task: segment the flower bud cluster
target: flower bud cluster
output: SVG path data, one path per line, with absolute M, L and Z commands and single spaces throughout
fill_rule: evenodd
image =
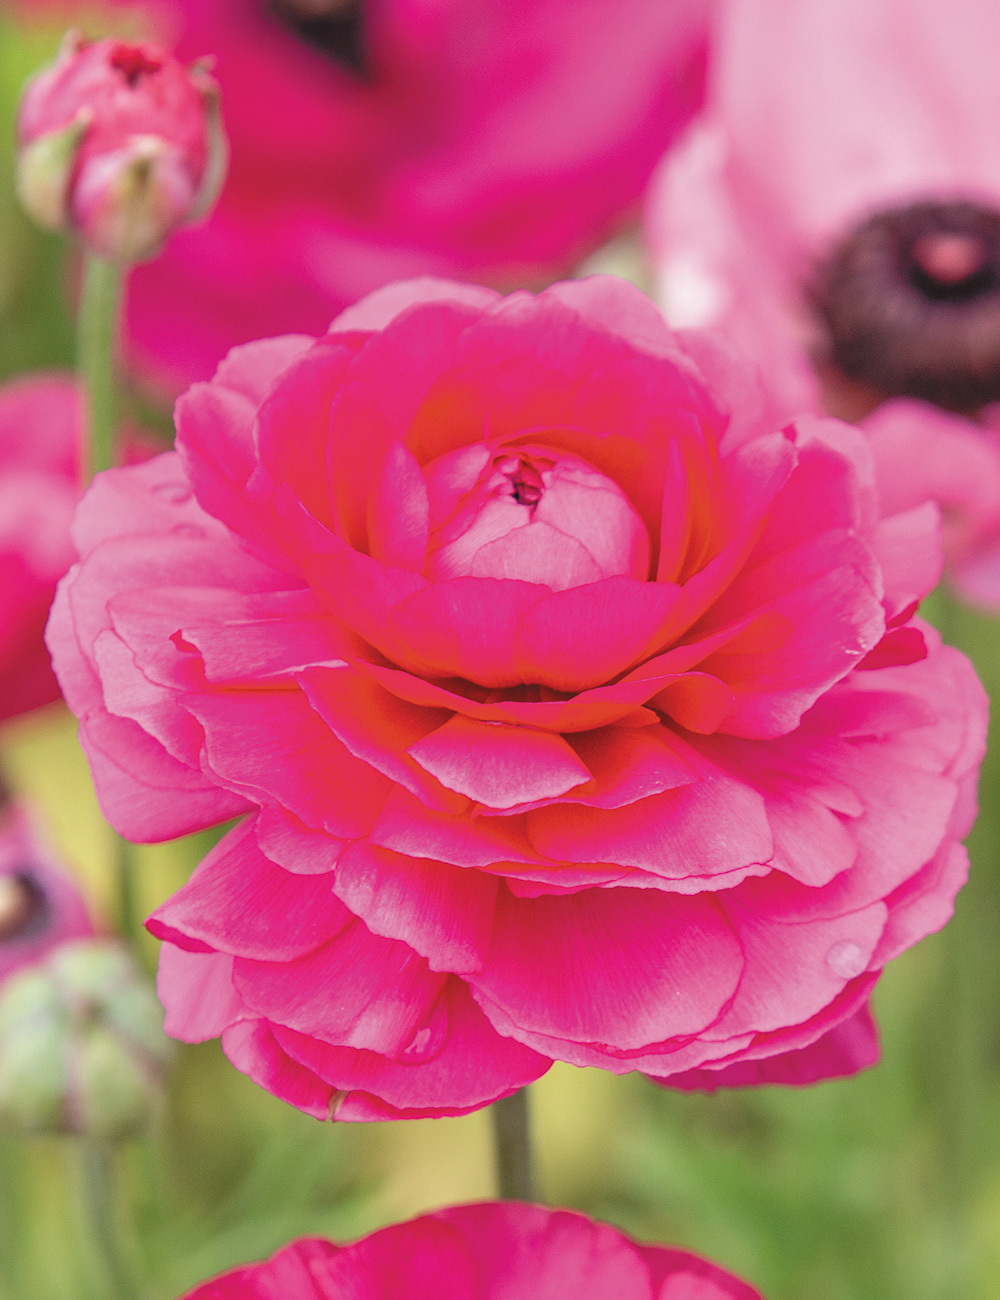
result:
M 153 989 L 118 942 L 96 939 L 62 944 L 43 963 L 23 969 L 0 985 L 0 1119 L 19 1131 L 82 1134 L 103 1139 L 120 1139 L 137 1134 L 148 1124 L 172 1048 L 162 1029 L 163 1014 Z

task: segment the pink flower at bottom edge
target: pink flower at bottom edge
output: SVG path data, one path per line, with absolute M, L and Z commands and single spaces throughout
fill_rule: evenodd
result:
M 563 1300 L 571 1294 L 577 1300 L 761 1300 L 755 1289 L 714 1265 L 684 1251 L 636 1243 L 615 1229 L 572 1212 L 513 1202 L 459 1206 L 385 1228 L 348 1246 L 338 1246 L 319 1239 L 304 1239 L 287 1246 L 266 1262 L 245 1266 L 195 1288 L 185 1300 L 267 1300 L 280 1295 L 302 1300 L 335 1300 L 348 1295 L 357 1300 L 451 1300 Z
M 662 1079 L 753 1064 L 754 1075 L 844 1073 L 874 1059 L 872 1035 L 834 1033 L 861 1012 L 885 962 L 946 922 L 968 865 L 960 840 L 973 821 L 987 705 L 970 665 L 913 615 L 940 572 L 935 509 L 883 513 L 866 438 L 842 423 L 806 418 L 778 431 L 762 420 L 751 375 L 709 336 L 672 335 L 652 305 L 630 285 L 601 277 L 508 297 L 448 282 L 418 281 L 384 290 L 347 312 L 321 340 L 292 336 L 241 348 L 178 405 L 178 453 L 98 477 L 74 525 L 82 559 L 60 587 L 48 636 L 109 819 L 129 837 L 153 841 L 245 814 L 148 926 L 165 941 L 159 974 L 169 1033 L 190 1040 L 219 1036 L 231 1061 L 263 1086 L 315 1116 L 360 1120 L 461 1113 L 505 1096 L 560 1060 Z

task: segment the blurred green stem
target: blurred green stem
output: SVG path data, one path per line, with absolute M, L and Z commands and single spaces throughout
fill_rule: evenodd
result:
M 114 831 L 114 860 L 118 909 L 118 926 L 121 933 L 129 940 L 134 939 L 137 925 L 137 913 L 134 883 L 133 845 Z
M 495 1102 L 490 1108 L 493 1126 L 498 1192 L 500 1199 L 531 1201 L 536 1198 L 530 1137 L 528 1089 L 524 1087 L 512 1095 Z
M 85 398 L 84 442 L 81 451 L 81 470 L 84 486 L 88 485 L 96 474 L 117 465 L 120 451 L 117 434 L 119 418 L 117 351 L 124 294 L 125 274 L 119 266 L 87 252 L 84 256 L 84 276 L 77 326 L 78 371 Z M 135 932 L 135 906 L 130 844 L 115 835 L 114 864 L 118 902 L 118 921 L 122 933 L 130 939 Z
M 95 1246 L 105 1271 L 109 1300 L 138 1300 L 139 1295 L 120 1249 L 120 1239 L 115 1213 L 113 1150 L 106 1142 L 82 1136 L 78 1141 L 84 1185 L 84 1199 Z
M 118 416 L 116 352 L 123 295 L 123 272 L 115 265 L 87 252 L 85 256 L 83 286 L 77 325 L 78 369 L 85 396 L 85 438 L 81 466 L 84 484 L 88 485 L 94 475 L 116 463 L 116 436 Z

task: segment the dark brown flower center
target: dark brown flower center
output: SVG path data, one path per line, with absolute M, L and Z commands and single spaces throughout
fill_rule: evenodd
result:
M 135 88 L 147 77 L 161 70 L 162 62 L 145 51 L 142 47 L 120 43 L 113 50 L 110 59 L 110 66 L 120 74 L 130 88 Z
M 911 395 L 955 409 L 973 408 L 1000 399 L 1000 213 L 975 203 L 963 202 L 923 202 L 877 214 L 860 225 L 839 245 L 817 275 L 811 297 L 827 335 L 831 360 L 845 375 L 888 396 Z
M 362 0 L 268 0 L 267 8 L 270 12 L 311 46 L 345 66 L 358 76 L 367 76 L 369 70 L 365 41 L 364 18 Z
M 517 503 L 532 508 L 537 506 L 544 492 L 544 482 L 540 471 L 530 459 L 521 456 L 513 465 L 501 464 L 500 468 L 507 474 L 510 487 L 510 494 Z
M 11 942 L 31 937 L 41 932 L 48 922 L 49 907 L 45 893 L 33 877 L 27 872 L 0 876 L 0 944 Z

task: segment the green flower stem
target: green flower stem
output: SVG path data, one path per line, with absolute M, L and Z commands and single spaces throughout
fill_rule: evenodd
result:
M 84 1199 L 95 1248 L 103 1266 L 109 1300 L 138 1300 L 139 1294 L 121 1250 L 119 1230 L 115 1214 L 113 1151 L 108 1144 L 97 1140 L 83 1137 L 78 1140 L 84 1188 Z
M 88 485 L 95 474 L 117 463 L 116 439 L 118 419 L 117 367 L 116 356 L 124 279 L 122 270 L 117 266 L 86 252 L 83 285 L 77 327 L 78 369 L 85 396 L 85 439 L 81 465 L 84 484 Z
M 113 831 L 114 837 L 114 863 L 118 913 L 117 918 L 119 931 L 131 941 L 135 936 L 139 918 L 136 903 L 134 881 L 134 845 Z
M 126 274 L 123 268 L 85 251 L 83 283 L 77 325 L 78 375 L 84 391 L 85 415 L 81 467 L 83 486 L 87 486 L 96 474 L 119 463 L 120 453 L 118 442 L 119 407 L 117 353 Z M 115 834 L 114 859 L 119 925 L 124 936 L 131 938 L 135 931 L 136 915 L 130 845 Z
M 528 1091 L 527 1086 L 512 1095 L 495 1102 L 490 1108 L 493 1126 L 498 1192 L 500 1199 L 530 1201 L 536 1200 L 530 1133 Z

